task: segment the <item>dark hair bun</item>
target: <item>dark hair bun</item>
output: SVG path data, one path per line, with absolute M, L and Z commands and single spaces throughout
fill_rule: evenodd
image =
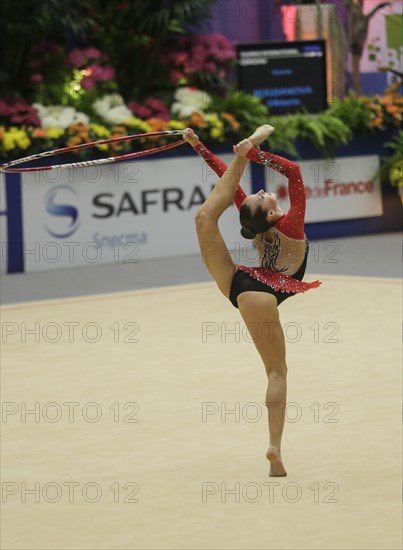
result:
M 247 227 L 242 227 L 240 233 L 241 231 L 241 235 L 246 239 L 253 239 L 256 235 L 258 233 L 256 233 L 251 229 Z

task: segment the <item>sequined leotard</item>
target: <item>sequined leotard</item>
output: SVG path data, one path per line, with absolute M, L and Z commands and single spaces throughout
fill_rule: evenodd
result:
M 290 296 L 319 286 L 320 282 L 316 281 L 311 283 L 301 282 L 305 272 L 309 247 L 304 231 L 304 223 L 306 203 L 306 198 L 304 186 L 299 166 L 295 163 L 276 155 L 262 151 L 254 147 L 247 154 L 248 159 L 270 167 L 279 172 L 288 178 L 288 189 L 290 201 L 290 207 L 287 213 L 281 216 L 271 231 L 273 239 L 269 242 L 265 240 L 264 234 L 255 235 L 254 242 L 259 254 L 259 267 L 249 267 L 238 265 L 231 286 L 230 299 L 234 306 L 238 308 L 237 297 L 240 293 L 250 290 L 273 293 L 279 304 Z M 227 169 L 226 164 L 219 159 L 200 142 L 194 149 L 220 177 Z M 239 184 L 235 192 L 234 202 L 239 210 L 247 195 Z

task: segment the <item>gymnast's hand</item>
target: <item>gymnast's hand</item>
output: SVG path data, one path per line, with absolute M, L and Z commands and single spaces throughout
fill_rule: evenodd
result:
M 199 144 L 200 141 L 198 136 L 194 131 L 194 130 L 190 128 L 186 128 L 184 133 L 183 135 L 183 139 L 187 142 L 193 147 L 194 147 Z
M 241 140 L 238 144 L 233 147 L 233 152 L 238 156 L 242 157 L 246 157 L 246 156 L 248 152 L 253 146 L 252 142 L 248 139 Z

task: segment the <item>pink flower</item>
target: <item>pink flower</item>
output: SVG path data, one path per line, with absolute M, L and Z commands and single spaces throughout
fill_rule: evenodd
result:
M 31 82 L 35 82 L 35 83 L 44 81 L 43 80 L 43 75 L 40 73 L 32 73 L 30 77 Z
M 218 47 L 222 49 L 233 49 L 233 43 L 232 43 L 223 35 L 219 33 L 213 33 L 210 37 L 210 44 L 214 44 Z
M 14 114 L 10 119 L 10 122 L 13 123 L 18 124 L 22 124 L 25 120 L 26 117 L 22 115 L 18 114 Z
M 0 114 L 4 116 L 10 116 L 10 122 L 14 124 L 27 124 L 35 126 L 39 126 L 41 125 L 36 109 L 27 104 L 24 100 L 18 99 L 10 102 L 0 101 Z
M 157 98 L 150 97 L 145 101 L 145 105 L 150 108 L 154 110 L 156 117 L 164 119 L 169 120 L 170 114 L 170 112 L 165 103 Z
M 170 81 L 171 82 L 175 83 L 185 76 L 183 74 L 183 73 L 178 70 L 174 69 L 170 71 L 170 77 L 169 75 Z
M 8 116 L 13 113 L 8 104 L 4 101 L 0 99 L 0 115 L 3 116 Z
M 133 114 L 142 119 L 150 118 L 152 115 L 152 110 L 148 108 L 141 105 L 135 101 L 129 101 L 127 104 L 128 108 L 133 112 Z
M 83 50 L 78 50 L 80 49 L 76 48 L 72 50 L 69 53 L 67 58 L 70 64 L 77 68 L 79 68 L 83 67 L 86 61 L 86 56 Z
M 179 65 L 183 64 L 188 60 L 188 56 L 187 53 L 183 52 L 178 52 L 174 54 L 173 55 L 173 60 L 175 64 Z
M 115 78 L 115 69 L 112 67 L 108 66 L 106 67 L 102 67 L 102 78 L 99 79 L 102 80 L 107 81 L 111 80 L 114 80 Z
M 21 100 L 15 100 L 9 105 L 12 113 L 14 114 L 20 112 L 28 112 L 33 109 L 25 101 Z
M 103 81 L 112 80 L 115 76 L 115 70 L 111 67 L 103 67 L 97 64 L 93 64 L 87 67 L 87 72 L 86 76 L 90 76 L 96 81 Z
M 92 47 L 82 50 L 82 53 L 87 57 L 85 58 L 98 59 L 103 55 L 101 51 L 96 48 Z
M 96 84 L 96 80 L 91 76 L 86 76 L 80 81 L 80 85 L 83 89 L 90 90 L 94 88 Z
M 37 115 L 33 114 L 29 114 L 31 115 L 26 115 L 24 121 L 25 124 L 35 126 L 41 126 L 41 122 Z
M 207 35 L 200 35 L 193 38 L 195 43 L 208 48 L 210 46 L 212 39 L 212 38 L 214 35 L 209 36 Z
M 192 47 L 191 55 L 194 56 L 198 56 L 202 58 L 204 58 L 205 57 L 208 50 L 204 47 L 201 45 L 197 44 Z

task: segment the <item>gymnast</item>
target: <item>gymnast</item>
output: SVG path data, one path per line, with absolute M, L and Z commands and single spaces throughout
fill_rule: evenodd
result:
M 286 382 L 287 370 L 284 334 L 279 320 L 278 305 L 291 296 L 319 286 L 319 280 L 312 283 L 302 282 L 306 267 L 309 246 L 304 231 L 306 196 L 299 166 L 294 162 L 261 150 L 259 146 L 275 129 L 269 125 L 262 125 L 249 138 L 241 141 L 233 147 L 234 158 L 228 167 L 207 149 L 192 129 L 185 129 L 184 138 L 220 177 L 209 196 L 196 214 L 196 229 L 203 260 L 220 290 L 240 312 L 247 326 L 259 326 L 258 334 L 251 336 L 264 364 L 268 380 L 265 403 L 268 409 L 269 445 L 266 456 L 270 463 L 270 476 L 277 477 L 287 475 L 281 456 L 281 442 L 284 425 L 286 398 Z M 276 195 L 263 191 L 247 196 L 238 183 L 249 160 L 271 167 L 287 177 L 290 207 L 287 213 L 283 212 L 278 203 Z M 248 267 L 235 264 L 219 231 L 218 219 L 234 201 L 239 211 L 242 237 L 253 240 L 259 254 L 259 267 Z

